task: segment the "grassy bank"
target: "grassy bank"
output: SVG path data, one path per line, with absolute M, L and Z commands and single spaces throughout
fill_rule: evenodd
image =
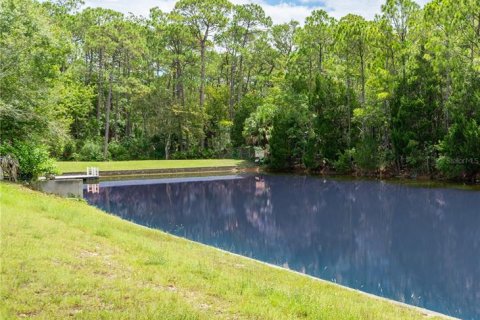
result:
M 126 318 L 157 319 L 296 319 L 425 319 L 425 315 L 415 310 L 373 298 L 323 282 L 222 252 L 218 250 L 141 227 L 104 213 L 80 201 L 48 196 L 16 185 L 1 183 L 1 306 L 2 318 L 35 317 L 47 319 L 73 317 L 88 319 L 98 318 L 119 319 Z
M 225 159 L 202 159 L 200 160 L 146 160 L 124 161 L 91 162 L 73 161 L 61 161 L 56 163 L 57 167 L 61 173 L 80 172 L 84 172 L 87 167 L 98 167 L 102 171 L 142 170 L 155 169 L 195 168 L 214 167 L 243 166 L 249 163 L 243 160 Z

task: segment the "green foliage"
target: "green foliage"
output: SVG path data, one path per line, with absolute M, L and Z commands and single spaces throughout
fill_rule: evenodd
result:
M 79 158 L 77 160 L 92 161 L 113 160 L 117 161 L 132 160 L 144 160 L 164 157 L 161 143 L 154 136 L 151 140 L 144 137 L 130 137 L 119 141 L 110 141 L 108 147 L 108 158 L 103 158 L 103 150 L 100 143 L 94 143 L 90 142 L 81 149 L 80 154 L 81 155 L 83 150 L 86 149 L 84 155 L 85 159 Z
M 153 158 L 155 158 L 155 149 L 159 147 L 154 141 L 150 140 L 146 137 L 141 136 L 139 137 L 130 137 L 125 139 L 121 141 L 122 147 L 126 150 L 129 160 L 135 159 L 142 160 Z
M 51 140 L 57 140 L 66 134 L 65 115 L 59 106 L 49 104 L 48 96 L 54 86 L 59 75 L 59 69 L 65 62 L 65 56 L 69 49 L 69 42 L 65 35 L 64 31 L 53 27 L 53 23 L 39 3 L 31 0 L 6 0 L 0 2 L 0 56 L 2 60 L 0 71 L 0 121 L 1 125 L 0 136 L 1 141 L 12 141 L 19 138 L 47 142 Z
M 287 169 L 301 164 L 306 161 L 306 165 L 314 166 L 314 162 L 307 158 L 303 158 L 308 142 L 312 137 L 311 120 L 312 118 L 304 99 L 302 96 L 296 96 L 296 103 L 291 106 L 293 101 L 287 101 L 288 104 L 279 108 L 275 114 L 273 121 L 273 128 L 271 133 L 269 165 L 275 169 Z
M 475 119 L 464 119 L 454 124 L 450 129 L 448 133 L 438 146 L 441 155 L 437 162 L 438 169 L 445 175 L 450 178 L 462 178 L 473 179 L 476 175 L 480 173 L 480 126 Z
M 368 172 L 374 171 L 379 168 L 378 148 L 378 144 L 374 139 L 370 138 L 363 139 L 365 140 L 359 141 L 353 152 L 353 158 L 355 163 L 360 170 Z
M 322 10 L 314 10 L 303 24 L 296 21 L 275 25 L 259 4 L 232 5 L 228 0 L 180 0 L 169 14 L 154 7 L 148 17 L 138 17 L 102 8 L 81 8 L 81 1 L 2 0 L 0 4 L 0 126 L 0 142 L 11 145 L 19 139 L 48 146 L 51 156 L 67 159 L 145 159 L 211 157 L 237 153 L 235 148 L 261 147 L 269 150 L 271 167 L 286 169 L 296 167 L 313 170 L 335 167 L 337 171 L 347 172 L 351 170 L 436 175 L 439 169 L 445 176 L 470 178 L 478 172 L 475 164 L 454 164 L 456 157 L 475 158 L 476 129 L 469 121 L 480 123 L 480 36 L 480 6 L 473 0 L 458 3 L 452 0 L 432 1 L 421 8 L 412 0 L 386 0 L 379 15 L 372 22 L 351 13 L 337 20 Z
M 336 172 L 342 174 L 347 174 L 352 172 L 354 168 L 353 165 L 353 161 L 355 153 L 355 149 L 350 149 L 338 155 L 338 159 L 333 163 Z
M 271 144 L 271 157 L 275 166 L 279 169 L 301 164 L 308 169 L 317 169 L 331 164 L 348 146 L 350 139 L 350 126 L 352 109 L 357 103 L 344 86 L 331 78 L 318 76 L 312 84 L 312 88 L 300 77 L 293 72 L 287 76 L 292 86 L 291 91 L 281 94 L 277 98 L 283 105 L 288 106 L 277 112 L 275 120 L 279 122 L 273 123 L 272 138 L 274 131 L 278 139 Z M 293 145 L 289 147 L 284 145 L 278 154 L 276 148 L 281 146 L 287 141 Z M 276 125 L 282 126 L 278 131 Z M 291 123 L 286 119 L 291 118 Z M 294 108 L 295 112 L 290 111 Z M 350 100 L 350 105 L 347 105 Z
M 436 142 L 443 138 L 444 132 L 442 125 L 444 120 L 444 116 L 441 111 L 441 88 L 439 80 L 436 75 L 432 72 L 432 66 L 422 55 L 416 56 L 416 63 L 415 68 L 411 71 L 409 80 L 405 83 L 401 83 L 396 90 L 392 110 L 393 114 L 392 133 L 392 140 L 397 159 L 401 166 L 405 166 L 410 169 L 428 172 L 435 166 L 430 165 L 433 146 Z
M 108 160 L 108 156 L 107 158 L 104 157 L 103 150 L 101 143 L 100 143 L 93 141 L 88 140 L 84 144 L 79 151 L 77 155 L 75 160 L 86 161 L 104 161 Z
M 348 147 L 351 133 L 349 127 L 351 120 L 353 107 L 356 103 L 355 99 L 348 96 L 350 94 L 343 85 L 329 78 L 323 77 L 317 77 L 316 83 L 310 102 L 311 107 L 316 116 L 315 121 L 315 135 L 317 138 L 317 154 L 328 161 L 334 160 L 336 156 Z
M 64 145 L 61 156 L 60 158 L 63 160 L 74 160 L 76 157 L 76 146 L 73 140 L 70 140 Z
M 231 121 L 227 120 L 221 120 L 217 125 L 218 128 L 214 137 L 210 140 L 210 145 L 214 151 L 219 153 L 220 152 L 226 151 L 231 145 L 230 134 L 231 128 L 233 124 Z
M 246 119 L 256 110 L 258 106 L 262 105 L 262 98 L 255 93 L 251 93 L 246 95 L 242 100 L 235 113 L 231 130 L 231 137 L 232 143 L 234 147 L 238 147 L 246 144 L 246 140 L 243 134 L 244 127 Z
M 117 141 L 111 141 L 108 146 L 108 151 L 110 155 L 112 160 L 118 161 L 131 160 L 130 155 L 126 147 L 121 143 Z
M 247 142 L 253 145 L 262 146 L 266 146 L 269 142 L 275 114 L 277 107 L 273 104 L 267 103 L 258 107 L 245 121 L 243 135 Z
M 19 177 L 23 180 L 34 180 L 41 176 L 57 173 L 54 160 L 50 158 L 47 146 L 43 145 L 38 145 L 33 142 L 27 142 L 15 141 L 13 145 L 1 144 L 0 147 L 0 154 L 3 155 L 9 154 L 13 156 L 18 160 L 19 166 Z
M 174 160 L 193 159 L 214 159 L 218 157 L 218 153 L 213 150 L 209 149 L 195 148 L 191 148 L 190 150 L 186 151 L 180 151 L 176 152 L 172 155 L 172 159 Z
M 272 137 L 270 143 L 270 154 L 268 163 L 271 168 L 276 169 L 287 169 L 291 167 L 291 161 L 292 153 L 290 149 L 289 141 L 286 140 L 286 132 L 293 123 L 292 119 L 287 117 L 287 114 L 282 114 L 277 116 L 274 120 L 275 126 L 272 133 Z
M 206 103 L 205 109 L 210 121 L 217 123 L 222 120 L 228 118 L 228 108 L 227 110 L 229 96 L 228 92 L 228 88 L 224 86 L 218 87 L 207 87 L 206 92 L 208 96 Z
M 88 117 L 91 110 L 92 102 L 95 96 L 93 91 L 93 87 L 85 85 L 77 81 L 64 77 L 58 80 L 50 95 L 49 102 L 52 108 L 57 108 L 59 113 L 64 121 L 64 126 L 68 128 L 71 136 L 75 139 L 84 138 L 93 132 L 88 131 L 89 121 Z

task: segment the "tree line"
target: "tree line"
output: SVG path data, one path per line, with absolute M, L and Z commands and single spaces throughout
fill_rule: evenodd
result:
M 48 170 L 48 157 L 66 160 L 105 160 L 234 157 L 246 146 L 267 149 L 266 163 L 272 168 L 282 170 L 296 168 L 324 171 L 424 175 L 471 179 L 480 173 L 480 0 L 433 0 L 422 8 L 410 0 L 387 0 L 373 21 L 351 13 L 337 20 L 322 10 L 314 10 L 305 21 L 275 24 L 257 4 L 232 5 L 228 0 L 179 0 L 170 13 L 153 7 L 147 17 L 129 15 L 103 8 L 82 8 L 82 0 L 39 1 L 31 0 L 1 0 L 0 5 L 0 154 L 13 153 L 28 174 Z

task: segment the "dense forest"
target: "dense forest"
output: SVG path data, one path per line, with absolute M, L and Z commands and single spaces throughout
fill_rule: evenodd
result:
M 0 153 L 16 156 L 24 176 L 33 176 L 51 169 L 51 159 L 76 160 L 178 159 L 189 158 L 248 157 L 253 147 L 267 150 L 266 164 L 273 169 L 285 170 L 296 168 L 314 171 L 369 174 L 401 174 L 473 179 L 480 174 L 480 0 L 434 0 L 422 8 L 411 0 L 387 0 L 373 21 L 351 13 L 337 20 L 321 10 L 313 11 L 305 21 L 275 25 L 258 4 L 233 5 L 227 0 L 179 0 L 171 13 L 152 8 L 148 17 L 128 15 L 104 8 L 84 8 L 80 0 L 35 1 L 31 0 L 0 0 Z

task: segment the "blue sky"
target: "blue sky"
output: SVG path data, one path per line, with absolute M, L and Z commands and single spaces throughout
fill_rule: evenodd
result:
M 313 9 L 324 9 L 332 16 L 336 18 L 340 18 L 348 13 L 352 13 L 361 15 L 368 19 L 372 19 L 376 13 L 380 13 L 380 8 L 385 0 L 345 0 L 341 1 L 331 0 L 293 0 L 289 1 L 275 0 L 230 0 L 233 4 L 255 3 L 260 4 L 268 15 L 273 19 L 274 23 L 278 23 L 287 22 L 292 19 L 302 22 L 310 13 Z M 95 7 L 103 7 L 117 10 L 126 13 L 130 12 L 139 15 L 147 16 L 150 8 L 157 7 L 165 11 L 169 11 L 174 7 L 176 0 L 85 0 L 86 6 Z M 428 0 L 415 0 L 421 5 L 425 4 Z

